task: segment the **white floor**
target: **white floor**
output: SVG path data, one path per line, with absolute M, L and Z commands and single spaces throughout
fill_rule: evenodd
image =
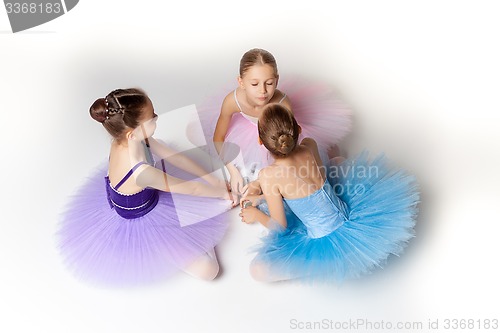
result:
M 342 2 L 334 0 L 328 10 L 294 1 L 285 5 L 256 1 L 250 6 L 222 1 L 222 12 L 213 12 L 212 4 L 202 5 L 186 1 L 169 10 L 149 10 L 156 2 L 144 1 L 139 9 L 133 2 L 112 1 L 97 5 L 82 1 L 67 15 L 25 33 L 11 34 L 6 15 L 0 13 L 0 88 L 2 123 L 0 134 L 1 170 L 3 189 L 0 241 L 0 332 L 189 332 L 392 331 L 422 332 L 453 327 L 455 318 L 475 330 L 498 318 L 500 291 L 498 285 L 499 222 L 500 104 L 498 96 L 500 78 L 497 13 L 500 8 L 496 1 Z M 109 140 L 103 129 L 87 115 L 88 106 L 97 98 L 118 87 L 139 86 L 148 91 L 162 120 L 168 111 L 199 102 L 235 79 L 242 52 L 256 46 L 268 49 L 277 57 L 281 78 L 298 74 L 332 84 L 353 108 L 354 128 L 342 147 L 351 155 L 366 147 L 374 153 L 384 151 L 395 163 L 417 175 L 422 188 L 422 204 L 415 238 L 401 258 L 391 258 L 386 268 L 358 281 L 349 281 L 342 285 L 302 285 L 294 283 L 264 284 L 253 281 L 247 272 L 251 256 L 247 251 L 264 231 L 262 227 L 241 224 L 234 209 L 234 222 L 217 250 L 223 274 L 213 282 L 202 282 L 181 274 L 161 285 L 130 290 L 106 290 L 92 288 L 76 280 L 64 270 L 55 247 L 53 235 L 60 211 L 69 196 L 95 166 L 106 158 Z M 176 128 L 168 133 L 169 138 L 183 142 L 183 116 L 169 123 Z M 398 322 L 414 326 L 406 330 L 394 330 Z

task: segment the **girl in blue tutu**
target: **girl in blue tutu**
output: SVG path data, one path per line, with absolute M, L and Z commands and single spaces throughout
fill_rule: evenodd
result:
M 298 139 L 301 129 L 291 112 L 279 104 L 270 104 L 264 110 L 258 122 L 259 140 L 275 158 L 274 163 L 260 171 L 257 182 L 251 183 L 243 200 L 240 216 L 245 223 L 259 222 L 269 228 L 269 234 L 264 237 L 250 268 L 252 276 L 258 281 L 274 281 L 290 279 L 323 280 L 340 280 L 357 277 L 381 266 L 391 254 L 399 255 L 413 234 L 419 195 L 414 177 L 389 168 L 384 157 L 380 156 L 370 163 L 365 152 L 352 160 L 345 160 L 339 157 L 334 160 L 338 163 L 327 168 L 323 166 L 315 140 L 306 137 L 299 144 Z
M 213 248 L 222 239 L 227 226 L 225 212 L 231 207 L 226 183 L 209 174 L 192 160 L 161 144 L 153 138 L 157 118 L 151 101 L 145 93 L 138 89 L 118 89 L 95 101 L 90 108 L 91 117 L 101 123 L 112 137 L 108 164 L 97 171 L 75 194 L 62 217 L 58 233 L 60 251 L 68 267 L 75 275 L 92 283 L 116 286 L 140 284 L 160 280 L 180 270 L 202 279 L 210 280 L 216 277 L 219 268 Z M 162 161 L 161 168 L 155 167 L 154 157 Z M 169 167 L 163 162 L 168 159 Z

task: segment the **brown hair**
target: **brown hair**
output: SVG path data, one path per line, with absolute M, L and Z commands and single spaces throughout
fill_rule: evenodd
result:
M 292 113 L 287 108 L 280 104 L 273 103 L 267 105 L 264 109 L 258 121 L 258 130 L 260 139 L 266 148 L 276 157 L 285 157 L 293 151 L 297 145 L 300 129 L 298 124 Z
M 127 128 L 135 128 L 139 125 L 142 111 L 148 100 L 146 93 L 139 89 L 131 88 L 129 89 L 118 89 L 111 92 L 104 98 L 97 99 L 91 106 L 89 111 L 92 118 L 97 121 L 103 124 L 108 133 L 116 139 L 121 139 L 124 133 Z
M 249 68 L 255 65 L 261 65 L 268 64 L 273 68 L 275 76 L 278 77 L 278 73 L 277 64 L 275 59 L 273 55 L 269 52 L 265 50 L 257 48 L 255 48 L 246 52 L 242 57 L 240 61 L 240 66 L 239 73 L 241 78 Z

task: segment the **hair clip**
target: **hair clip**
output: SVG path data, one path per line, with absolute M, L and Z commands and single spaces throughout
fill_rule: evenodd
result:
M 109 112 L 108 103 L 109 105 L 107 98 L 107 96 L 104 98 L 106 107 L 105 109 L 106 119 L 109 119 Z

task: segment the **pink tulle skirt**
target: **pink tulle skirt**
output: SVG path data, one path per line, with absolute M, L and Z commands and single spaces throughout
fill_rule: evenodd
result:
M 307 137 L 313 138 L 318 144 L 322 159 L 327 162 L 327 150 L 331 145 L 339 143 L 351 130 L 351 111 L 336 95 L 332 87 L 320 82 L 312 82 L 297 78 L 281 80 L 277 87 L 289 97 L 294 115 L 302 129 L 301 139 Z M 238 113 L 233 115 L 225 138 L 226 154 L 239 168 L 243 176 L 247 176 L 251 180 L 256 178 L 259 170 L 273 162 L 273 158 L 264 146 L 258 143 L 258 130 L 255 124 Z M 219 115 L 222 102 L 226 95 L 230 92 L 230 88 L 208 97 L 202 104 L 197 106 L 199 117 L 203 131 L 201 134 L 194 131 L 188 131 L 188 137 L 190 141 L 198 146 L 206 146 L 211 155 L 216 157 L 217 153 L 213 144 L 213 136 Z

